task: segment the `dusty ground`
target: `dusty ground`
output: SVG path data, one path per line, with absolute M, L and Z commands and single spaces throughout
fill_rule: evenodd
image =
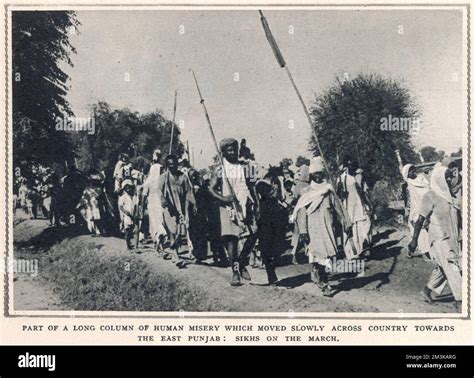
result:
M 15 272 L 13 276 L 14 284 L 14 308 L 17 310 L 66 310 L 67 308 L 61 304 L 59 296 L 55 294 L 47 281 L 39 274 L 28 272 Z M 45 220 L 32 221 L 26 220 L 24 214 L 19 210 L 18 215 L 14 221 L 15 239 L 15 244 L 20 240 L 27 241 L 42 233 L 47 223 Z M 32 245 L 31 248 L 19 250 L 15 247 L 15 259 L 35 259 L 35 256 L 30 253 L 36 249 Z M 22 222 L 25 222 L 21 228 L 21 233 L 17 235 L 16 230 Z M 37 272 L 40 273 L 40 268 Z
M 226 307 L 241 311 L 310 312 L 369 312 L 392 313 L 442 313 L 455 312 L 451 303 L 452 297 L 446 292 L 433 306 L 421 301 L 419 292 L 427 280 L 433 265 L 421 258 L 408 259 L 402 249 L 408 242 L 407 231 L 393 228 L 383 228 L 375 238 L 376 243 L 371 261 L 365 263 L 365 273 L 363 277 L 357 277 L 353 274 L 335 274 L 330 281 L 336 292 L 332 298 L 323 297 L 316 286 L 310 280 L 309 265 L 288 265 L 288 256 L 283 256 L 282 265 L 276 269 L 280 280 L 276 286 L 266 286 L 266 275 L 264 270 L 249 268 L 253 280 L 237 288 L 229 286 L 230 268 L 220 268 L 209 265 L 189 265 L 181 271 L 170 262 L 159 258 L 150 245 L 132 256 L 125 248 L 125 242 L 121 239 L 110 237 L 92 237 L 88 235 L 75 235 L 53 228 L 48 228 L 45 220 L 25 220 L 18 214 L 15 221 L 14 232 L 15 257 L 34 256 L 35 253 L 47 253 L 53 244 L 73 242 L 88 245 L 93 242 L 104 257 L 108 255 L 127 255 L 132 259 L 143 259 L 156 273 L 167 272 L 205 291 L 210 300 L 216 303 L 225 303 Z M 16 310 L 57 310 L 65 307 L 47 283 L 47 277 L 42 277 L 40 268 L 38 277 L 20 276 L 14 283 L 14 302 Z
M 20 274 L 21 275 L 16 275 L 14 283 L 14 308 L 17 310 L 67 310 L 67 308 L 62 305 L 58 295 L 53 292 L 49 285 L 44 279 L 28 275 Z

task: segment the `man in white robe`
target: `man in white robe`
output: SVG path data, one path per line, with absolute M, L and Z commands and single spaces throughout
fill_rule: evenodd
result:
M 405 164 L 401 170 L 401 174 L 405 182 L 406 182 L 409 195 L 410 210 L 408 218 L 408 225 L 412 238 L 414 233 L 414 227 L 419 217 L 421 204 L 423 196 L 430 190 L 430 184 L 429 182 L 422 173 L 418 174 L 415 171 L 415 167 L 411 164 Z M 427 254 L 429 251 L 428 233 L 425 226 L 420 230 L 420 234 L 418 240 L 418 250 L 414 252 L 408 251 L 408 257 L 410 258 L 419 255 Z
M 347 234 L 351 235 L 350 225 L 345 225 L 343 220 L 344 218 L 338 207 L 335 203 L 335 193 L 333 187 L 326 181 L 326 173 L 321 158 L 313 158 L 310 164 L 309 172 L 311 181 L 309 186 L 303 192 L 294 209 L 293 217 L 297 222 L 300 234 L 300 240 L 308 246 L 307 251 L 309 262 L 312 266 L 311 277 L 321 290 L 324 296 L 332 296 L 332 289 L 328 281 L 328 273 L 331 268 L 331 259 L 335 258 L 337 253 L 337 246 L 334 228 L 335 214 L 343 225 Z
M 355 177 L 350 172 L 351 166 L 351 162 L 346 162 L 342 168 L 343 173 L 340 176 L 338 182 L 338 193 L 344 207 L 347 212 L 349 219 L 352 224 L 353 240 L 356 252 L 355 256 L 349 237 L 346 235 L 344 242 L 344 247 L 347 256 L 359 257 L 365 250 L 367 258 L 370 254 L 371 236 L 371 229 L 370 208 L 369 204 L 364 201 L 364 197 Z M 366 251 L 364 247 L 368 247 Z
M 161 151 L 158 149 L 153 152 L 153 163 L 150 168 L 148 175 L 143 184 L 143 193 L 147 198 L 149 225 L 149 232 L 154 242 L 155 247 L 159 253 L 163 251 L 163 246 L 166 234 L 166 231 L 163 225 L 163 211 L 161 198 L 162 198 L 159 182 L 163 169 L 162 165 L 159 163 L 161 155 Z
M 458 222 L 459 205 L 450 188 L 451 172 L 448 168 L 438 165 L 433 168 L 430 183 L 431 189 L 423 196 L 420 208 L 419 217 L 416 223 L 413 237 L 408 249 L 412 252 L 416 250 L 420 232 L 427 218 L 429 221 L 428 233 L 430 248 L 430 254 L 437 266 L 433 271 L 427 284 L 421 293 L 424 299 L 429 303 L 433 302 L 432 293 L 440 295 L 448 284 L 453 295 L 455 308 L 460 311 L 462 297 L 462 266 L 460 262 L 461 253 L 459 241 L 460 226 Z
M 212 196 L 220 202 L 220 228 L 224 246 L 231 260 L 232 272 L 231 286 L 239 286 L 242 278 L 248 280 L 252 279 L 246 267 L 249 263 L 249 256 L 256 243 L 255 222 L 259 216 L 259 200 L 254 186 L 243 163 L 238 160 L 238 141 L 232 138 L 225 138 L 220 142 L 223 164 L 214 171 L 211 178 L 209 190 Z M 238 248 L 239 238 L 246 239 L 240 253 Z

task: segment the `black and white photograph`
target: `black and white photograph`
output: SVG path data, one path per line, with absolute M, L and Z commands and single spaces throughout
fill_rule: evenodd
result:
M 462 6 L 234 6 L 142 7 L 130 6 L 63 6 L 12 8 L 6 24 L 9 49 L 7 60 L 7 153 L 9 168 L 7 185 L 9 249 L 8 314 L 82 313 L 172 314 L 251 315 L 320 315 L 461 318 L 468 314 L 469 252 L 467 236 L 469 180 L 469 83 L 466 8 Z

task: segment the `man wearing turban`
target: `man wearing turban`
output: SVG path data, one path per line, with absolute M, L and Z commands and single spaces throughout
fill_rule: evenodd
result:
M 248 165 L 242 164 L 238 158 L 238 141 L 233 138 L 226 138 L 221 141 L 219 146 L 221 151 L 223 164 L 214 171 L 210 181 L 209 192 L 220 202 L 219 211 L 221 234 L 225 248 L 231 260 L 232 272 L 231 286 L 240 286 L 240 278 L 251 280 L 250 275 L 246 268 L 249 263 L 249 256 L 256 242 L 255 225 L 255 219 L 259 213 L 259 201 L 249 173 Z M 245 235 L 246 239 L 240 254 L 238 248 L 239 240 Z
M 178 268 L 184 268 L 185 264 L 179 255 L 179 250 L 181 237 L 186 234 L 189 224 L 190 210 L 195 211 L 196 207 L 195 197 L 188 179 L 185 176 L 178 168 L 178 160 L 176 156 L 171 154 L 166 157 L 165 162 L 167 170 L 159 178 L 158 189 L 161 194 L 161 205 L 163 209 L 163 225 L 168 235 L 172 252 L 172 260 Z M 165 258 L 169 256 L 166 253 Z
M 163 248 L 166 231 L 163 224 L 164 220 L 163 215 L 163 210 L 161 201 L 162 191 L 161 193 L 159 182 L 163 169 L 162 165 L 160 164 L 161 152 L 158 148 L 153 153 L 153 163 L 150 168 L 148 175 L 143 185 L 144 189 L 144 193 L 147 197 L 148 201 L 149 233 L 153 239 L 155 247 L 158 252 L 162 252 Z
M 406 182 L 409 195 L 410 211 L 408 218 L 408 225 L 410 230 L 411 236 L 413 236 L 415 223 L 416 223 L 419 217 L 421 204 L 423 196 L 430 190 L 430 184 L 422 172 L 418 174 L 415 171 L 415 167 L 411 164 L 405 164 L 401 170 L 401 174 L 405 182 Z M 422 228 L 420 231 L 420 236 L 418 240 L 418 253 L 413 253 L 409 251 L 408 257 L 412 257 L 417 255 L 429 253 L 428 233 L 426 229 Z
M 354 167 L 352 163 L 346 158 L 341 168 L 342 173 L 338 180 L 337 189 L 339 197 L 342 201 L 342 204 L 346 209 L 349 219 L 352 224 L 353 238 L 357 255 L 352 257 L 359 257 L 364 251 L 367 257 L 370 255 L 370 250 L 372 235 L 372 231 L 370 215 L 370 205 L 362 194 L 362 190 L 359 186 L 353 172 Z M 345 236 L 344 247 L 347 256 L 353 255 L 352 244 L 348 235 Z M 368 247 L 365 251 L 363 247 Z
M 455 308 L 459 311 L 462 299 L 462 279 L 461 252 L 459 238 L 461 231 L 458 219 L 458 214 L 461 210 L 458 202 L 452 193 L 450 182 L 452 178 L 452 171 L 441 165 L 436 165 L 433 170 L 430 181 L 430 190 L 423 196 L 419 212 L 419 217 L 415 225 L 414 234 L 408 247 L 411 252 L 416 251 L 420 232 L 427 218 L 429 221 L 428 234 L 430 249 L 430 254 L 437 266 L 433 271 L 427 284 L 421 293 L 424 299 L 429 303 L 433 302 L 432 293 L 440 295 L 447 284 L 450 288 L 455 301 Z
M 335 234 L 333 226 L 335 213 L 345 227 L 345 231 L 350 235 L 350 226 L 344 224 L 343 215 L 340 211 L 339 207 L 335 205 L 335 195 L 334 190 L 331 185 L 327 182 L 325 169 L 321 157 L 316 157 L 311 160 L 309 169 L 310 185 L 303 192 L 295 207 L 292 218 L 296 220 L 299 230 L 301 241 L 308 246 L 307 251 L 309 261 L 312 265 L 311 277 L 321 290 L 324 296 L 332 296 L 332 289 L 328 281 L 328 272 L 331 268 L 331 259 L 336 258 L 337 246 Z

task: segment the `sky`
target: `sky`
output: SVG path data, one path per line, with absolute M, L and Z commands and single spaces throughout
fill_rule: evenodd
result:
M 207 167 L 215 153 L 211 137 L 189 68 L 195 70 L 218 140 L 224 137 L 245 138 L 260 164 L 275 164 L 285 157 L 308 156 L 309 125 L 285 71 L 278 66 L 263 31 L 257 10 L 78 10 L 77 15 L 80 22 L 79 33 L 71 35 L 71 42 L 78 52 L 71 57 L 75 67 L 64 67 L 70 78 L 70 90 L 67 96 L 76 117 L 89 116 L 89 105 L 102 100 L 115 107 L 141 112 L 161 111 L 171 120 L 173 113 L 174 90 L 178 90 L 177 123 L 182 122 L 182 140 L 188 140 L 194 156 L 194 164 L 199 168 Z M 267 20 L 306 103 L 310 105 L 316 95 L 331 87 L 337 78 L 352 77 L 360 73 L 376 73 L 399 80 L 412 92 L 422 112 L 420 132 L 415 136 L 415 147 L 431 145 L 450 153 L 461 147 L 463 121 L 462 90 L 462 12 L 455 10 L 268 10 L 264 11 Z

